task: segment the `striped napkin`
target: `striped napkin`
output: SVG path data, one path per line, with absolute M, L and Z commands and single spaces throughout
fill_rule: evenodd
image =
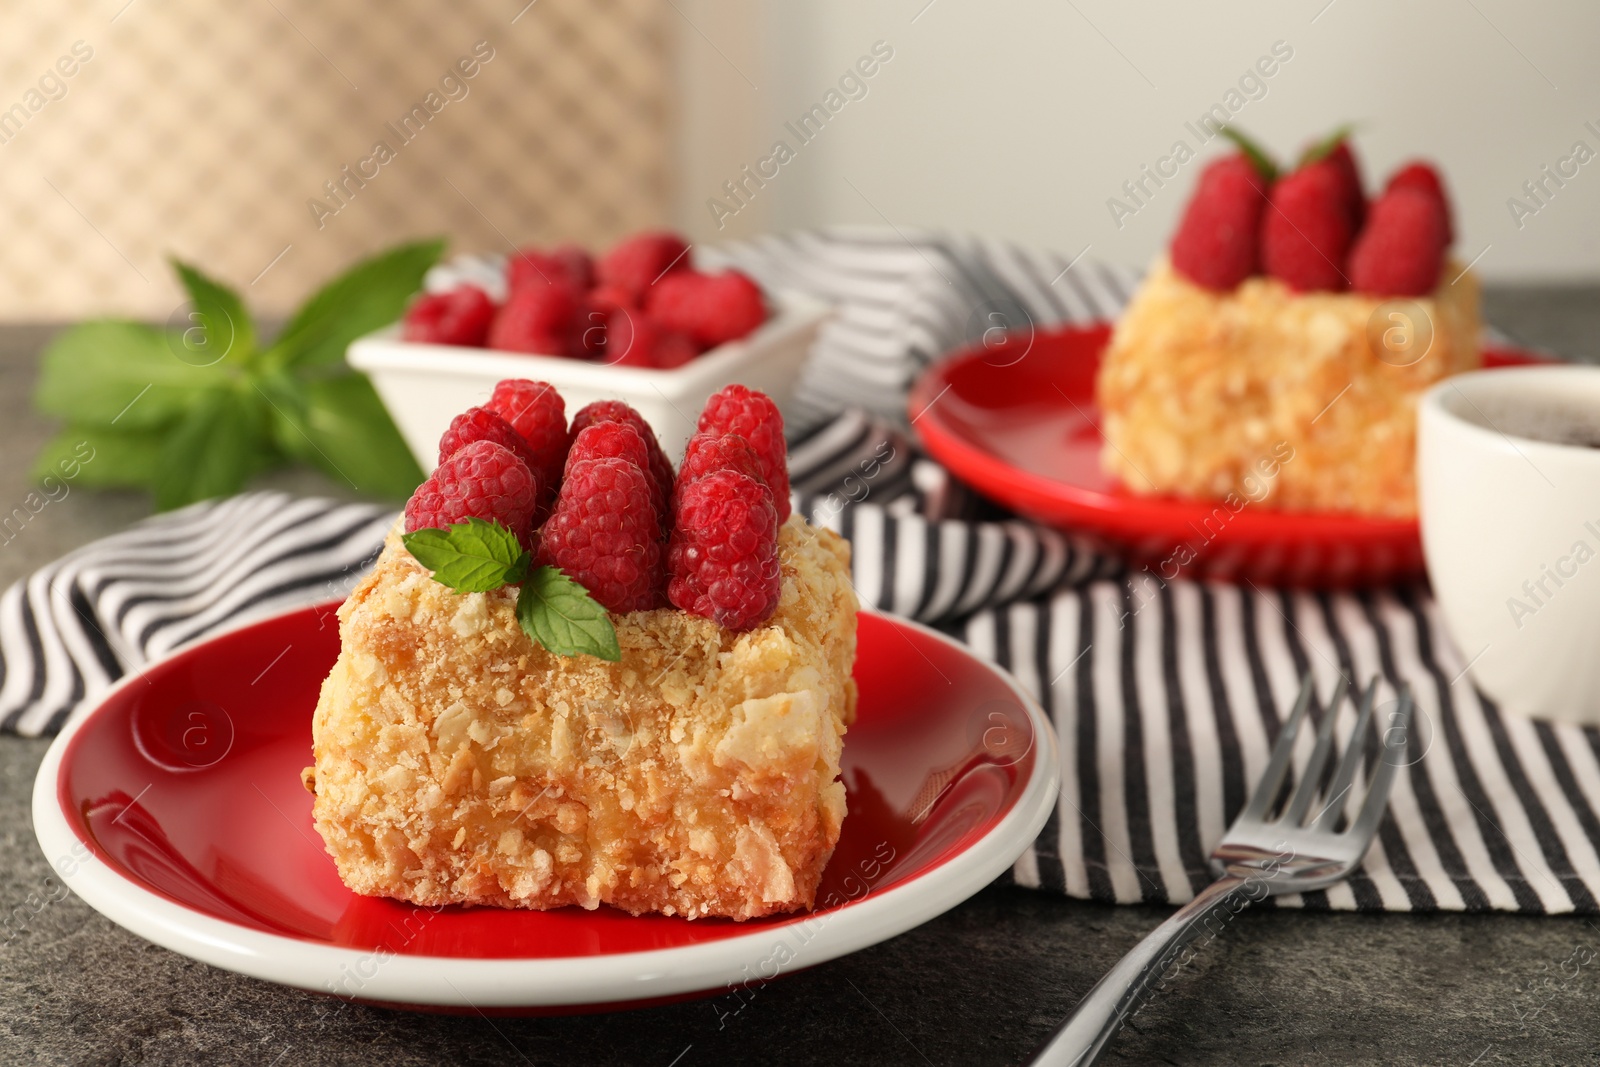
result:
M 1326 699 L 1344 673 L 1361 682 L 1377 676 L 1380 726 L 1404 685 L 1417 697 L 1413 764 L 1401 775 L 1372 851 L 1347 883 L 1271 904 L 1342 910 L 1596 912 L 1600 881 L 1600 731 L 1505 716 L 1473 687 L 1424 586 L 1326 594 L 1155 578 L 1100 555 L 1071 538 L 1000 513 L 912 447 L 901 410 L 908 385 L 934 357 L 982 333 L 999 312 L 1013 328 L 1111 317 L 1133 287 L 1134 276 L 1067 256 L 1028 253 L 1008 245 L 942 236 L 832 232 L 782 236 L 700 252 L 702 262 L 737 264 L 770 286 L 800 289 L 836 303 L 839 311 L 820 336 L 794 406 L 791 463 L 796 509 L 854 541 L 854 580 L 863 603 L 939 626 L 1014 673 L 1053 718 L 1060 742 L 1063 788 L 1056 811 L 1012 872 L 1017 883 L 1104 902 L 1183 903 L 1210 879 L 1205 858 L 1245 799 L 1308 670 Z M 255 492 L 162 515 L 68 555 L 0 595 L 0 730 L 28 735 L 54 732 L 117 677 L 181 645 L 248 618 L 343 594 L 376 555 L 393 510 Z M 1352 700 L 1336 712 L 1353 722 Z

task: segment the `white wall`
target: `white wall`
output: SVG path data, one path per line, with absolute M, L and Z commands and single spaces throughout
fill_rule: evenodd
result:
M 685 88 L 679 200 L 681 221 L 701 240 L 836 222 L 941 227 L 1008 237 L 1028 245 L 1139 264 L 1164 245 L 1200 167 L 1191 162 L 1118 227 L 1106 204 L 1123 186 L 1183 139 L 1193 148 L 1199 140 L 1184 124 L 1219 102 L 1276 42 L 1293 53 L 1235 115 L 1234 123 L 1285 155 L 1346 120 L 1361 123 L 1356 143 L 1371 184 L 1408 157 L 1428 156 L 1441 163 L 1456 200 L 1459 256 L 1473 259 L 1487 279 L 1600 279 L 1600 7 L 1580 0 L 1351 0 L 1206 4 L 1096 0 L 764 0 L 757 6 L 725 0 L 678 0 Z M 784 126 L 815 104 L 881 39 L 894 53 L 809 144 Z M 741 206 L 719 187 L 745 162 L 756 165 L 781 138 L 796 154 Z M 1521 187 L 1569 155 L 1579 140 L 1597 154 L 1540 207 Z M 1539 209 L 1517 223 L 1506 203 L 1513 196 Z M 715 195 L 738 212 L 715 221 L 706 201 Z

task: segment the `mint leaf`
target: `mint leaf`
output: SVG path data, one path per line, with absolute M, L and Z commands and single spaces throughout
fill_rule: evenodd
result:
M 83 424 L 129 430 L 168 425 L 185 414 L 207 390 L 227 382 L 230 370 L 220 367 L 198 367 L 177 358 L 177 336 L 144 324 L 114 320 L 84 323 L 57 334 L 43 353 L 34 401 L 39 410 Z
M 51 477 L 86 488 L 144 487 L 150 484 L 159 466 L 163 435 L 157 430 L 127 430 L 69 425 L 45 445 L 35 460 L 30 476 L 37 482 Z
M 440 241 L 406 244 L 356 266 L 308 301 L 270 351 L 258 351 L 256 330 L 238 294 L 189 264 L 172 261 L 193 305 L 189 320 L 164 328 L 115 319 L 89 322 L 58 333 L 43 353 L 34 401 L 39 410 L 67 421 L 68 427 L 40 453 L 33 474 L 60 477 L 59 464 L 76 462 L 80 445 L 95 451 L 96 461 L 81 468 L 82 485 L 136 485 L 153 489 L 159 509 L 238 490 L 255 474 L 291 456 L 314 465 L 366 495 L 403 499 L 423 480 L 423 473 L 367 379 L 339 365 L 349 340 L 396 319 L 443 248 Z
M 523 584 L 517 600 L 516 613 L 521 628 L 534 641 L 557 655 L 570 656 L 586 653 L 611 662 L 620 662 L 621 654 L 614 627 L 605 608 L 592 599 L 584 588 L 555 567 L 543 566 L 533 572 Z
M 268 352 L 268 362 L 275 366 L 312 366 L 332 364 L 342 359 L 350 341 L 399 319 L 411 296 L 419 290 L 424 274 L 438 259 L 445 245 L 441 239 L 402 245 L 362 262 L 324 287 L 301 307 Z
M 501 524 L 473 517 L 444 529 L 428 528 L 401 535 L 404 545 L 421 564 L 433 571 L 434 580 L 461 593 L 490 591 L 521 580 L 527 573 L 530 559 L 511 530 Z
M 258 393 L 248 396 L 237 390 L 226 387 L 203 394 L 186 416 L 166 434 L 161 446 L 159 461 L 152 483 L 157 510 L 167 510 L 212 497 L 231 495 L 243 487 L 250 477 L 269 466 L 275 456 L 268 437 L 265 414 Z
M 278 382 L 280 389 L 268 389 L 274 403 L 275 435 L 280 447 L 290 455 L 318 467 L 332 477 L 364 494 L 404 501 L 426 477 L 365 375 L 352 372 L 303 382 Z
M 1331 133 L 1321 140 L 1308 147 L 1299 159 L 1297 166 L 1302 166 L 1322 160 L 1332 153 L 1340 143 L 1344 142 L 1354 130 L 1354 124 L 1347 123 L 1337 128 Z
M 194 365 L 206 366 L 228 360 L 234 363 L 244 363 L 253 355 L 256 343 L 253 323 L 237 293 L 179 260 L 173 258 L 172 265 L 194 305 L 190 318 L 193 324 L 179 335 L 184 352 L 179 358 Z
M 1268 153 L 1246 135 L 1230 126 L 1223 126 L 1219 132 L 1235 144 L 1252 164 L 1263 180 L 1270 183 L 1277 179 L 1279 172 L 1277 165 Z

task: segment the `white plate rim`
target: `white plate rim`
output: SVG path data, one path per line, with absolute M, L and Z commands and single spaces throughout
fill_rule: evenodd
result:
M 141 677 L 131 673 L 110 687 L 93 708 L 75 717 L 48 748 L 33 785 L 32 810 L 36 839 L 57 876 L 81 899 L 114 923 L 155 944 L 222 969 L 309 991 L 390 1003 L 467 1008 L 551 1008 L 613 1004 L 739 987 L 756 976 L 772 977 L 810 967 L 897 936 L 964 902 L 1011 866 L 1036 837 L 1056 803 L 1060 772 L 1055 734 L 1044 711 L 1002 667 L 978 659 L 1008 686 L 1028 715 L 1036 740 L 1033 770 L 1012 810 L 968 849 L 929 872 L 816 917 L 806 940 L 794 936 L 804 922 L 764 928 L 707 943 L 602 956 L 553 959 L 467 959 L 342 948 L 256 930 L 202 914 L 160 896 L 97 859 L 71 828 L 56 798 L 62 758 L 69 742 L 120 689 Z M 972 650 L 948 636 L 912 620 L 861 609 L 897 625 L 905 625 L 977 660 Z M 308 604 L 249 621 L 253 625 L 304 610 Z

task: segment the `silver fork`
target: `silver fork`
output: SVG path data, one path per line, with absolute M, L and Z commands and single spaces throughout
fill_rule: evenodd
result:
M 1095 1062 L 1159 978 L 1182 960 L 1183 949 L 1204 933 L 1216 934 L 1231 915 L 1268 896 L 1324 888 L 1345 878 L 1363 857 L 1377 829 L 1406 743 L 1413 704 L 1408 688 L 1401 690 L 1398 707 L 1380 733 L 1380 752 L 1358 812 L 1344 831 L 1336 830 L 1363 757 L 1378 684 L 1375 677 L 1363 694 L 1355 726 L 1321 808 L 1307 820 L 1333 746 L 1333 729 L 1339 702 L 1350 683 L 1344 676 L 1318 726 L 1313 752 L 1281 816 L 1273 818 L 1301 726 L 1316 696 L 1309 672 L 1252 796 L 1209 859 L 1218 878 L 1137 945 L 1098 982 L 1035 1055 L 1032 1064 L 1082 1066 Z

